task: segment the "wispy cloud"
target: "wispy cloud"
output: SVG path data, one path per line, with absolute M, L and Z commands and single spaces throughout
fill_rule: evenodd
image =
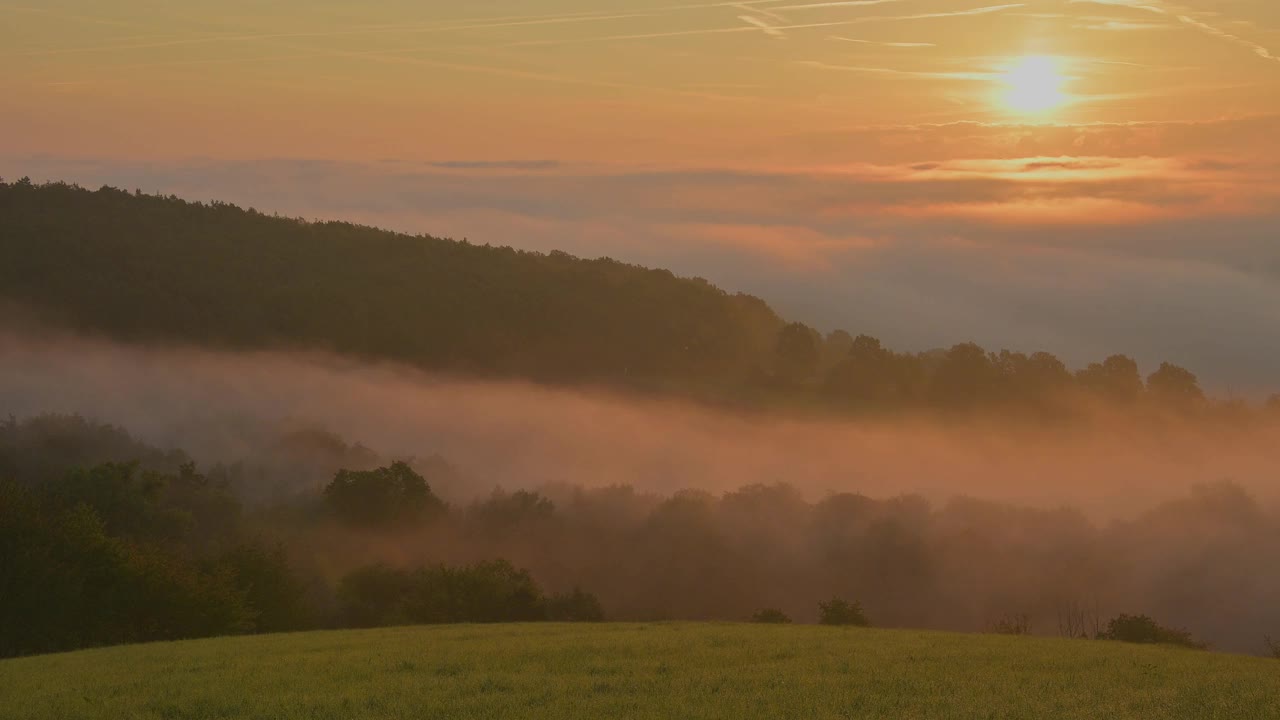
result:
M 1222 39 L 1248 49 L 1255 55 L 1269 61 L 1280 62 L 1280 57 L 1264 45 L 1232 33 L 1195 17 L 1191 11 L 1180 9 L 1176 10 L 1162 0 L 1068 0 L 1072 4 L 1088 4 L 1131 8 L 1169 17 L 1193 29 L 1213 37 Z
M 757 14 L 779 22 L 788 22 L 787 18 L 770 8 L 759 5 L 750 5 L 742 3 L 734 3 L 731 7 L 750 13 Z
M 1077 23 L 1073 26 L 1078 29 L 1111 32 L 1165 30 L 1177 27 L 1166 23 L 1154 22 L 1140 22 L 1111 19 L 1088 19 Z
M 132 27 L 139 24 L 131 21 L 72 13 L 67 13 L 47 8 L 20 6 L 0 5 L 0 11 L 31 14 L 43 15 L 63 20 L 87 24 L 120 27 Z
M 1209 35 L 1224 39 L 1251 50 L 1257 56 L 1273 62 L 1280 62 L 1280 57 L 1273 53 L 1265 46 L 1233 34 L 1214 26 L 1210 25 L 1190 16 L 1180 14 L 1176 16 L 1179 21 L 1189 26 L 1199 30 Z
M 456 160 L 454 161 L 441 161 L 425 163 L 429 167 L 442 169 L 471 170 L 552 170 L 561 168 L 561 163 L 554 160 L 544 160 L 522 161 L 518 160 L 496 161 L 484 161 Z
M 1 57 L 28 57 L 150 49 L 224 43 L 239 43 L 255 41 L 315 39 L 351 36 L 442 33 L 472 30 L 602 22 L 651 17 L 650 13 L 622 13 L 624 14 L 582 16 L 578 15 L 509 21 L 445 25 L 352 28 L 339 30 L 205 34 L 153 42 L 116 44 L 30 51 L 10 54 Z
M 930 79 L 943 79 L 986 81 L 998 79 L 999 75 L 995 73 L 931 71 L 918 71 L 879 67 L 835 65 L 817 61 L 796 61 L 798 65 L 826 70 L 890 75 Z
M 866 45 L 886 47 L 909 48 L 936 47 L 936 44 L 925 42 L 897 42 L 875 41 L 837 36 L 830 36 L 830 40 Z
M 845 20 L 772 26 L 775 30 L 784 31 L 842 27 L 876 23 L 903 22 L 922 20 L 985 15 L 1025 7 L 1025 2 L 977 7 L 960 10 L 902 15 L 887 15 L 867 16 Z M 580 38 L 518 42 L 507 45 L 511 47 L 544 46 L 617 41 L 655 39 L 752 32 L 759 32 L 761 28 L 740 26 L 666 31 L 648 33 L 615 35 Z
M 840 8 L 870 6 L 901 2 L 906 0 L 845 0 L 839 1 L 788 5 L 775 7 L 774 9 L 780 11 L 808 10 L 817 9 Z
M 787 36 L 780 28 L 769 23 L 757 17 L 746 15 L 740 15 L 738 19 L 761 30 L 765 34 L 775 39 L 784 40 Z

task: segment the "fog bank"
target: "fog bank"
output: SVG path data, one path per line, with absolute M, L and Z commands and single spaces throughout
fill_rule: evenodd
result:
M 1170 418 L 1154 420 L 1113 419 L 1067 428 L 1029 427 L 1015 422 L 839 419 L 732 413 L 682 402 L 517 383 L 450 380 L 403 367 L 308 353 L 276 352 L 231 353 L 175 348 L 143 348 L 42 333 L 0 332 L 0 412 L 22 417 L 51 412 L 76 413 L 122 425 L 148 443 L 187 450 L 203 464 L 242 458 L 282 425 L 318 426 L 371 448 L 385 458 L 419 458 L 439 453 L 464 472 L 465 484 L 443 490 L 461 499 L 486 493 L 494 487 L 531 488 L 564 483 L 587 487 L 623 484 L 664 494 L 687 487 L 719 492 L 757 483 L 788 482 L 814 501 L 834 492 L 856 492 L 878 498 L 914 492 L 937 502 L 959 495 L 1041 507 L 1074 506 L 1100 518 L 1121 516 L 1185 494 L 1195 484 L 1231 479 L 1270 504 L 1280 484 L 1280 427 L 1209 427 Z

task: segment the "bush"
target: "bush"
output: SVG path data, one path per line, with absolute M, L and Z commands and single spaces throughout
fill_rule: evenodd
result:
M 372 627 L 405 624 L 409 622 L 404 606 L 413 583 L 407 572 L 382 565 L 372 565 L 355 570 L 341 579 L 336 591 L 336 599 L 339 606 L 339 625 L 349 627 Z
M 1029 615 L 1022 613 L 1007 615 L 994 623 L 991 627 L 991 632 L 997 634 L 1021 636 L 1026 635 L 1030 635 L 1032 631 L 1032 623 Z
M 517 569 L 504 559 L 454 569 L 443 565 L 417 570 L 413 575 L 409 601 L 406 607 L 411 622 L 430 623 L 472 622 L 480 623 L 537 621 L 546 619 L 545 600 L 540 589 L 526 571 Z
M 773 608 L 765 608 L 755 613 L 750 620 L 754 623 L 773 624 L 788 624 L 792 622 L 792 619 L 779 609 Z
M 575 588 L 571 593 L 553 595 L 546 600 L 546 616 L 548 620 L 555 622 L 599 622 L 604 620 L 604 614 L 600 601 L 592 594 L 584 591 L 579 588 Z
M 504 559 L 464 567 L 430 566 L 410 572 L 377 565 L 355 570 L 340 582 L 337 595 L 340 623 L 360 627 L 412 624 L 520 622 L 551 620 L 564 621 L 600 621 L 604 614 L 598 599 L 581 589 L 547 598 L 526 571 L 517 569 Z
M 1197 649 L 1205 649 L 1207 645 L 1194 640 L 1188 631 L 1168 628 L 1160 625 L 1153 619 L 1145 615 L 1133 615 L 1122 614 L 1109 621 L 1106 630 L 1100 635 L 1100 639 L 1143 644 L 1168 644 Z
M 838 597 L 833 597 L 830 602 L 819 602 L 819 623 L 825 625 L 847 625 L 865 627 L 869 627 L 870 623 L 861 606 L 858 602 L 850 602 Z
M 234 584 L 254 613 L 253 631 L 263 633 L 296 630 L 311 626 L 316 614 L 306 601 L 303 584 L 289 565 L 283 546 L 269 546 L 259 542 L 246 542 L 233 547 L 220 558 L 217 564 L 231 573 Z

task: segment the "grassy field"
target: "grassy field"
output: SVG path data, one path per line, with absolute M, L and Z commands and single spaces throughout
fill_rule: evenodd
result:
M 820 627 L 677 623 L 662 624 L 442 626 L 228 638 L 110 648 L 0 662 L 0 718 L 74 718 L 622 718 L 1130 718 L 1249 719 L 1280 718 L 1280 661 L 1177 649 L 1057 639 Z

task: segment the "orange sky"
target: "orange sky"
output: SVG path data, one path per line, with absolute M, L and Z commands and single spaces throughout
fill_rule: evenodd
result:
M 0 6 L 6 116 L 23 134 L 6 133 L 3 149 L 128 155 L 288 156 L 509 159 L 547 156 L 567 161 L 784 164 L 863 159 L 863 147 L 812 137 L 857 128 L 961 122 L 1006 123 L 1190 122 L 1280 112 L 1280 32 L 1280 4 L 1267 0 L 1190 0 L 1189 7 L 1160 0 L 904 0 L 692 2 L 673 0 L 489 0 L 485 2 L 194 2 L 46 0 Z M 1030 117 L 1011 112 L 999 102 L 1001 69 L 1026 54 L 1059 57 L 1072 101 L 1060 110 Z M 955 151 L 983 156 L 991 150 L 976 144 Z
M 0 0 L 0 174 L 134 186 L 200 198 L 215 197 L 305 216 L 348 218 L 401 229 L 660 264 L 763 295 L 784 310 L 824 327 L 868 328 L 902 344 L 925 345 L 972 337 L 996 345 L 1125 349 L 1199 365 L 1208 375 L 1279 362 L 1280 330 L 1280 222 L 1280 3 L 1273 0 L 628 0 L 320 1 Z M 1058 89 L 1063 101 L 1037 112 L 1021 112 L 1018 93 L 1035 96 Z M 1123 306 L 1122 321 L 1098 320 L 1099 301 Z M 1052 69 L 1048 75 L 1019 76 L 1026 67 Z

